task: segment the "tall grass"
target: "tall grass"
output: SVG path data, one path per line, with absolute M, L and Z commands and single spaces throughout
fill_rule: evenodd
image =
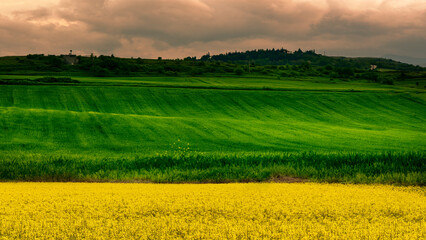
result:
M 326 182 L 365 183 L 377 183 L 424 186 L 426 182 L 425 152 L 393 153 L 352 153 L 348 152 L 328 153 L 305 152 L 301 153 L 237 153 L 233 154 L 215 153 L 192 153 L 171 152 L 149 156 L 109 157 L 74 155 L 58 155 L 18 154 L 10 153 L 0 157 L 0 181 L 142 181 L 162 183 L 197 182 L 231 182 L 264 181 L 285 176 L 301 178 L 313 181 Z

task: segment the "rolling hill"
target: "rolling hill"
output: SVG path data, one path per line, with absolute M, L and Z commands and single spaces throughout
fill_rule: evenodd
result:
M 152 181 L 159 182 L 204 181 L 261 181 L 274 176 L 291 176 L 327 181 L 375 182 L 425 185 L 424 152 L 426 145 L 426 103 L 424 99 L 424 90 L 406 85 L 386 85 L 361 81 L 345 82 L 319 78 L 290 79 L 282 80 L 274 78 L 162 78 L 107 78 L 78 77 L 65 83 L 51 82 L 40 82 L 36 85 L 0 85 L 0 179 L 9 180 L 90 181 Z M 20 82 L 19 77 L 4 76 L 11 81 Z M 29 79 L 38 77 L 22 76 Z

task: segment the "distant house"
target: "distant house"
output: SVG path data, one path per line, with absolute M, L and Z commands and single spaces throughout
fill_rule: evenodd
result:
M 370 71 L 371 69 L 372 71 L 376 69 L 377 69 L 377 65 L 371 65 L 370 67 Z
M 61 55 L 66 64 L 73 65 L 79 64 L 78 63 L 79 61 L 76 55 L 72 54 L 72 50 L 69 51 L 71 52 L 67 55 Z

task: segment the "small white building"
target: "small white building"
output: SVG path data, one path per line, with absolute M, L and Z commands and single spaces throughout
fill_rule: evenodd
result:
M 370 68 L 371 71 L 375 70 L 376 68 L 377 70 L 377 65 L 371 65 Z
M 63 60 L 64 58 L 65 63 L 69 64 L 70 65 L 74 65 L 78 64 L 79 61 L 78 60 L 77 56 L 72 54 L 72 50 L 71 49 L 69 55 L 62 55 Z

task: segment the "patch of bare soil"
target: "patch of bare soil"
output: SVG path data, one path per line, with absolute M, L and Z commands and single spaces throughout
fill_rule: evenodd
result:
M 249 180 L 232 181 L 228 180 L 216 181 L 209 180 L 201 181 L 174 182 L 165 182 L 159 183 L 153 182 L 149 180 L 89 180 L 91 179 L 85 180 L 62 180 L 64 181 L 58 180 L 39 180 L 35 179 L 31 181 L 22 181 L 25 182 L 63 182 L 86 183 L 132 183 L 155 184 L 209 184 L 244 183 L 260 183 L 254 180 L 248 179 Z M 310 180 L 308 179 L 294 177 L 284 176 L 280 176 L 278 177 L 274 177 L 268 180 L 259 182 L 273 183 L 301 183 L 310 182 Z M 19 181 L 0 181 L 1 182 L 21 182 Z
M 309 180 L 307 179 L 292 177 L 285 176 L 281 176 L 279 177 L 275 177 L 270 179 L 268 182 L 279 183 L 300 183 L 309 182 Z

